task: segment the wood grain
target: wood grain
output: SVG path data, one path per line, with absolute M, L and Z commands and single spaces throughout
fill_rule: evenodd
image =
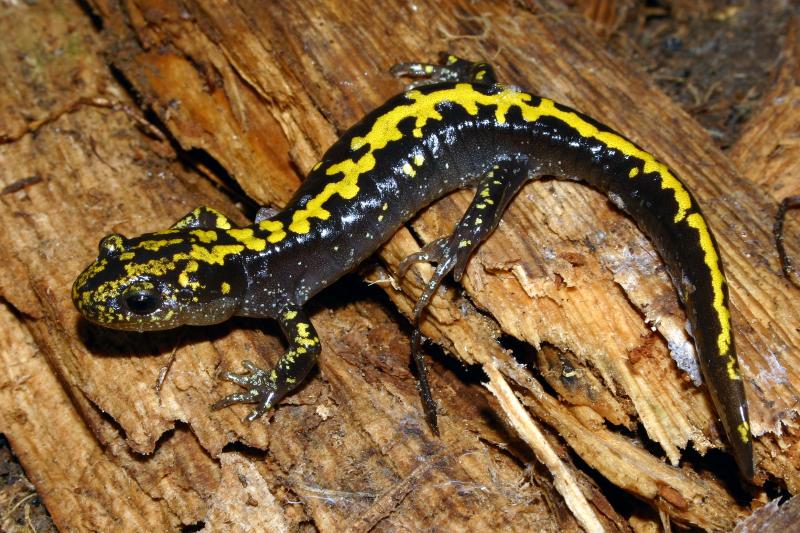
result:
M 772 202 L 760 186 L 741 177 L 704 131 L 637 72 L 603 52 L 602 45 L 580 21 L 549 2 L 414 2 L 240 2 L 91 1 L 103 29 L 99 36 L 69 2 L 23 7 L 32 27 L 54 11 L 65 13 L 86 48 L 65 57 L 54 72 L 78 72 L 84 92 L 51 87 L 55 100 L 22 120 L 15 104 L 3 107 L 6 144 L 0 145 L 0 188 L 35 175 L 44 181 L 2 196 L 0 245 L 10 258 L 0 271 L 1 295 L 18 313 L 2 319 L 26 330 L 30 340 L 5 343 L 4 355 L 13 354 L 20 342 L 34 343 L 49 365 L 30 372 L 52 379 L 43 387 L 6 371 L 8 403 L 28 406 L 37 422 L 25 432 L 4 412 L 0 421 L 15 447 L 42 446 L 42 454 L 20 455 L 29 470 L 40 471 L 68 438 L 116 477 L 132 497 L 105 499 L 114 493 L 65 500 L 56 496 L 67 485 L 94 495 L 104 483 L 66 469 L 37 484 L 61 528 L 74 527 L 94 504 L 112 510 L 96 520 L 98 530 L 119 522 L 162 530 L 203 521 L 207 529 L 296 528 L 310 521 L 317 529 L 358 531 L 432 528 L 573 531 L 579 528 L 557 486 L 512 428 L 492 395 L 443 356 L 434 358 L 432 380 L 441 413 L 442 439 L 433 438 L 424 423 L 409 362 L 406 334 L 394 308 L 406 314 L 429 271 L 424 265 L 399 281 L 390 276 L 401 258 L 452 227 L 469 198 L 467 191 L 443 199 L 395 236 L 363 273 L 389 296 L 348 279 L 313 302 L 310 311 L 325 346 L 318 371 L 269 418 L 250 425 L 240 423 L 245 407 L 209 412 L 208 405 L 231 388 L 214 377 L 221 369 L 236 369 L 242 359 L 275 361 L 284 348 L 276 326 L 239 319 L 218 327 L 138 336 L 105 331 L 80 322 L 67 292 L 77 272 L 95 256 L 98 238 L 114 230 L 130 235 L 163 228 L 196 205 L 210 204 L 244 222 L 235 201 L 238 187 L 259 204 L 282 205 L 335 136 L 403 86 L 386 72 L 394 62 L 433 58 L 440 48 L 493 61 L 503 79 L 572 105 L 624 132 L 676 169 L 699 198 L 721 247 L 731 286 L 735 328 L 750 402 L 761 481 L 769 474 L 797 493 L 800 487 L 796 421 L 800 375 L 797 293 L 780 277 L 769 231 Z M 557 451 L 605 530 L 625 530 L 654 522 L 640 513 L 622 517 L 592 477 L 598 474 L 680 524 L 726 531 L 750 512 L 733 497 L 732 460 L 722 459 L 723 466 L 683 459 L 687 445 L 701 452 L 724 446 L 709 400 L 669 358 L 689 346 L 682 310 L 658 256 L 633 223 L 594 191 L 580 184 L 551 181 L 529 185 L 519 194 L 497 231 L 471 261 L 461 289 L 446 287 L 427 313 L 422 331 L 467 365 L 495 365 Z M 539 368 L 524 368 L 494 339 L 509 334 L 538 349 Z M 39 407 L 36 390 L 55 390 L 55 375 L 72 399 Z M 18 88 L 34 84 L 10 59 L 1 63 Z M 155 377 L 175 349 L 177 358 L 159 395 L 154 391 Z M 43 437 L 55 412 L 66 421 L 50 442 Z M 157 120 L 155 136 L 126 90 Z M 53 25 L 49 31 L 68 36 L 67 26 Z M 521 344 L 516 356 L 534 358 Z

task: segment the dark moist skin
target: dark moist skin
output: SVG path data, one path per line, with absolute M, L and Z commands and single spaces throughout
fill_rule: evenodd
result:
M 207 207 L 198 207 L 167 230 L 130 239 L 114 233 L 100 241 L 99 258 L 78 277 L 73 288 L 73 302 L 86 319 L 106 327 L 142 331 L 218 323 L 234 315 L 276 319 L 290 345 L 273 370 L 265 370 L 246 360 L 243 374 L 225 373 L 222 377 L 245 389 L 216 402 L 215 409 L 238 403 L 257 403 L 247 421 L 263 415 L 307 376 L 320 351 L 320 340 L 302 308 L 307 300 L 374 253 L 398 228 L 429 203 L 459 188 L 477 188 L 476 195 L 452 235 L 435 240 L 400 264 L 401 275 L 416 261 L 435 262 L 438 266 L 414 310 L 415 324 L 443 278 L 451 271 L 458 282 L 472 252 L 494 230 L 510 200 L 525 182 L 545 176 L 584 181 L 607 194 L 617 206 L 630 214 L 654 244 L 664 260 L 687 311 L 703 374 L 742 475 L 751 480 L 754 470 L 747 404 L 732 335 L 727 287 L 717 246 L 694 198 L 670 169 L 628 140 L 590 118 L 555 102 L 498 84 L 491 66 L 447 56 L 443 65 L 414 63 L 396 66 L 395 74 L 424 78 L 416 87 L 396 96 L 355 125 L 329 149 L 282 211 L 260 210 L 253 225 L 235 228 L 225 216 Z M 425 374 L 418 329 L 412 339 L 412 352 L 418 365 L 426 415 L 433 430 L 437 432 L 435 408 Z

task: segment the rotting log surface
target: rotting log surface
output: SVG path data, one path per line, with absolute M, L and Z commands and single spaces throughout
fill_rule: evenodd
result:
M 4 368 L 2 426 L 61 529 L 164 529 L 204 521 L 209 529 L 290 530 L 308 521 L 325 531 L 443 527 L 574 531 L 580 527 L 548 474 L 508 423 L 493 395 L 440 364 L 432 364 L 433 387 L 441 410 L 442 439 L 432 437 L 421 416 L 402 323 L 371 289 L 356 296 L 333 287 L 310 307 L 324 346 L 318 371 L 266 421 L 242 425 L 243 407 L 210 412 L 207 405 L 232 388 L 215 380 L 219 369 L 237 369 L 242 359 L 276 361 L 283 347 L 276 327 L 239 319 L 218 327 L 138 336 L 100 330 L 81 323 L 69 300 L 69 287 L 79 270 L 94 257 L 99 237 L 114 230 L 129 235 L 161 229 L 196 205 L 210 204 L 244 222 L 233 202 L 212 184 L 222 170 L 259 204 L 281 205 L 336 135 L 403 86 L 387 73 L 388 66 L 408 59 L 432 59 L 440 48 L 494 61 L 501 78 L 583 110 L 626 133 L 672 166 L 696 193 L 720 243 L 731 286 L 734 324 L 750 402 L 758 463 L 794 493 L 800 491 L 796 414 L 800 343 L 798 291 L 780 277 L 770 235 L 772 203 L 754 183 L 742 179 L 701 128 L 636 73 L 600 52 L 601 46 L 576 18 L 559 16 L 544 1 L 519 5 L 485 2 L 414 3 L 294 3 L 134 2 L 91 4 L 104 30 L 98 35 L 78 7 L 68 2 L 19 7 L 0 21 L 7 36 L 24 28 L 39 38 L 19 42 L 33 68 L 6 49 L 0 156 L 2 247 L 8 257 L 0 272 L 1 295 L 16 312 L 1 314 Z M 688 443 L 701 451 L 724 445 L 704 390 L 693 386 L 669 356 L 666 340 L 685 347 L 684 316 L 658 257 L 633 223 L 597 193 L 577 183 L 531 183 L 518 195 L 497 232 L 473 257 L 463 282 L 465 297 L 452 288 L 434 300 L 422 330 L 462 361 L 490 366 L 511 383 L 593 510 L 592 520 L 608 530 L 625 530 L 653 519 L 638 511 L 629 521 L 620 516 L 569 450 L 600 474 L 680 523 L 724 531 L 747 514 L 714 471 L 676 465 Z M 387 274 L 419 243 L 403 229 L 379 254 L 384 266 L 366 270 L 405 315 L 428 269 L 411 272 L 395 291 Z M 414 223 L 415 234 L 425 242 L 449 231 L 470 198 L 461 192 L 438 202 Z M 521 367 L 493 340 L 503 331 L 540 348 L 537 372 Z M 143 119 L 119 79 L 159 118 L 169 141 Z M 657 458 L 634 436 L 639 423 L 667 457 Z M 152 385 L 174 349 L 178 353 L 159 396 Z M 206 152 L 188 169 L 177 158 Z M 103 60 L 108 58 L 120 76 L 113 77 Z

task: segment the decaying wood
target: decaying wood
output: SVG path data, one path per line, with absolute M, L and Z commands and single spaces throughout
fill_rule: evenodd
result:
M 312 317 L 324 347 L 318 371 L 267 420 L 243 425 L 244 406 L 210 413 L 207 405 L 232 389 L 215 378 L 220 369 L 238 369 L 241 359 L 275 361 L 284 348 L 276 327 L 239 319 L 218 327 L 138 336 L 92 328 L 79 321 L 68 297 L 73 278 L 94 255 L 99 237 L 114 230 L 128 235 L 161 229 L 196 205 L 211 204 L 243 222 L 236 205 L 209 180 L 228 188 L 230 178 L 259 204 L 282 205 L 335 135 L 403 86 L 386 71 L 404 59 L 432 59 L 440 48 L 494 61 L 502 78 L 589 112 L 665 159 L 697 194 L 721 247 L 732 291 L 733 317 L 750 404 L 761 482 L 769 475 L 800 492 L 797 415 L 800 346 L 798 293 L 780 277 L 770 235 L 772 203 L 755 183 L 742 179 L 701 128 L 638 75 L 602 53 L 601 46 L 575 17 L 561 17 L 546 1 L 517 5 L 487 2 L 414 3 L 414 8 L 389 2 L 231 2 L 132 0 L 121 4 L 99 0 L 90 3 L 104 29 L 99 38 L 73 3 L 16 7 L 15 25 L 4 19 L 6 36 L 21 26 L 55 33 L 71 52 L 37 68 L 53 78 L 36 78 L 9 56 L 0 56 L 6 74 L 0 150 L 0 189 L 19 183 L 2 197 L 0 245 L 9 258 L 0 271 L 1 295 L 18 314 L 2 314 L 3 400 L 0 422 L 61 528 L 156 530 L 204 521 L 208 530 L 291 530 L 308 521 L 323 531 L 431 528 L 523 530 L 641 529 L 647 517 L 622 518 L 568 452 L 573 452 L 599 474 L 681 524 L 726 531 L 748 514 L 714 473 L 680 461 L 686 446 L 702 451 L 725 446 L 704 389 L 694 387 L 669 354 L 691 367 L 691 343 L 683 327 L 685 317 L 657 255 L 633 223 L 594 191 L 575 183 L 531 183 L 518 195 L 497 231 L 472 259 L 463 282 L 465 296 L 450 286 L 433 301 L 422 331 L 466 364 L 480 364 L 508 383 L 532 418 L 515 426 L 489 392 L 434 362 L 432 382 L 441 411 L 442 439 L 431 435 L 421 415 L 406 337 L 391 310 L 369 290 L 355 298 L 334 288 L 311 303 Z M 364 270 L 406 316 L 431 269 L 419 264 L 401 281 L 391 276 L 400 259 L 451 228 L 470 198 L 460 192 L 439 202 L 381 250 L 382 263 Z M 528 422 L 537 425 L 571 481 L 553 480 L 525 444 Z M 147 130 L 100 57 L 108 59 L 147 109 L 156 113 L 171 141 Z M 539 348 L 539 370 L 524 368 L 494 340 L 503 332 Z M 639 424 L 666 455 L 665 461 L 633 436 Z M 206 151 L 193 169 L 179 165 L 177 152 Z M 160 369 L 178 351 L 159 395 L 153 388 Z M 62 18 L 43 29 L 55 6 Z M 30 57 L 37 44 L 21 43 Z
M 165 524 L 160 503 L 139 488 L 122 466 L 108 456 L 78 414 L 28 332 L 8 310 L 4 308 L 0 312 L 0 354 L 4 366 L 2 396 L 3 408 L 2 428 L 46 503 L 54 521 L 64 530 L 103 530 L 116 523 L 124 523 L 143 531 L 157 529 Z
M 784 38 L 777 74 L 769 92 L 762 99 L 763 105 L 748 122 L 746 128 L 730 153 L 731 158 L 743 176 L 762 186 L 766 192 L 779 201 L 788 196 L 800 194 L 800 122 L 797 111 L 800 105 L 800 20 L 794 18 L 789 24 L 789 30 Z
M 742 135 L 730 152 L 731 159 L 742 174 L 761 186 L 775 201 L 775 209 L 784 198 L 800 194 L 800 95 L 800 17 L 789 21 L 787 34 L 784 38 L 776 76 L 771 88 L 763 97 L 761 107 L 749 121 Z M 784 245 L 790 258 L 800 258 L 800 219 L 797 215 L 798 210 L 791 210 L 784 222 Z M 791 322 L 793 317 L 784 317 Z
M 761 216 L 768 221 L 774 217 L 779 202 L 786 196 L 800 194 L 800 89 L 798 82 L 800 75 L 800 20 L 795 18 L 788 23 L 789 30 L 784 39 L 778 73 L 775 83 L 763 99 L 763 105 L 749 122 L 741 138 L 731 150 L 731 158 L 741 173 L 762 185 L 764 192 L 774 198 L 773 202 L 763 206 Z M 771 472 L 793 472 L 784 478 L 792 493 L 800 492 L 800 477 L 796 471 L 800 458 L 797 421 L 788 417 L 781 417 L 781 424 L 763 438 L 762 442 L 769 442 L 772 449 L 781 448 L 783 453 L 773 452 L 763 457 L 765 468 Z M 795 358 L 800 351 L 797 344 L 778 344 L 767 346 L 772 350 L 764 353 L 775 362 L 765 370 L 775 382 L 787 381 L 796 388 L 798 383 L 792 373 L 784 372 L 788 366 L 797 364 Z M 759 312 L 761 322 L 767 324 L 788 325 L 798 331 L 799 316 L 796 309 L 775 305 L 773 301 L 765 300 Z M 784 228 L 786 251 L 796 262 L 800 256 L 800 228 L 796 210 L 787 216 Z M 784 279 L 784 292 L 796 301 L 800 300 L 800 289 Z M 770 263 L 770 267 L 780 274 L 780 268 Z
M 738 525 L 733 533 L 770 533 L 780 531 L 791 531 L 795 530 L 800 522 L 800 497 L 795 496 L 779 505 L 778 499 L 770 501 L 768 504 L 759 509 Z

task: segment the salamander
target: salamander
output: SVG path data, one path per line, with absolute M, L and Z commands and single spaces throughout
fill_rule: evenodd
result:
M 583 181 L 604 193 L 635 220 L 661 254 L 685 308 L 705 380 L 741 473 L 751 480 L 754 470 L 748 409 L 733 339 L 728 290 L 718 247 L 696 200 L 673 171 L 634 143 L 591 118 L 551 100 L 499 83 L 491 66 L 445 55 L 440 64 L 410 63 L 395 66 L 393 74 L 418 78 L 406 91 L 387 101 L 342 135 L 315 166 L 283 210 L 260 209 L 253 224 L 239 227 L 210 207 L 198 207 L 165 230 L 130 238 L 114 233 L 100 240 L 98 258 L 79 275 L 71 291 L 74 304 L 86 319 L 106 327 L 139 331 L 219 323 L 234 315 L 276 319 L 289 343 L 286 351 L 271 370 L 244 360 L 242 373 L 226 372 L 220 377 L 242 388 L 213 404 L 214 409 L 242 403 L 256 404 L 246 418 L 251 421 L 265 414 L 306 377 L 320 352 L 320 340 L 302 307 L 309 299 L 368 257 L 424 206 L 458 188 L 476 188 L 475 197 L 451 235 L 436 239 L 401 263 L 400 274 L 418 260 L 437 264 L 413 312 L 415 325 L 444 277 L 451 273 L 458 282 L 473 251 L 491 234 L 514 195 L 528 181 L 548 177 Z M 425 414 L 432 429 L 437 432 L 435 407 L 426 377 L 419 330 L 415 327 L 411 352 L 418 366 Z

